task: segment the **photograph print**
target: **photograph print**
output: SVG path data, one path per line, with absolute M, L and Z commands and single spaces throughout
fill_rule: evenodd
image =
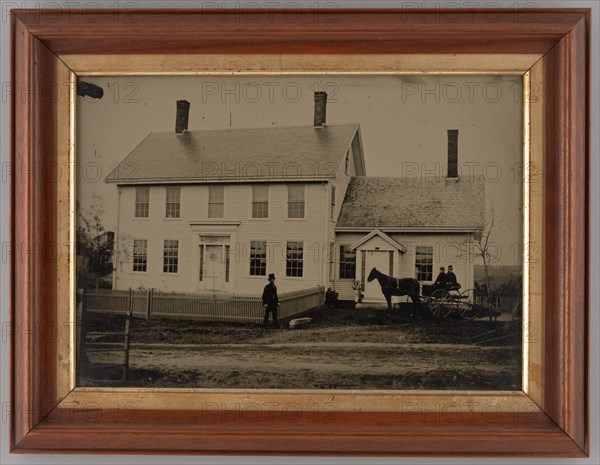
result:
M 80 76 L 76 106 L 77 385 L 160 388 L 367 390 L 522 390 L 523 213 L 523 77 L 507 75 L 328 75 L 218 76 Z

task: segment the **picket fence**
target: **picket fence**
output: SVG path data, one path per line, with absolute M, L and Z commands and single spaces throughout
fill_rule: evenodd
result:
M 264 309 L 260 295 L 254 294 L 235 294 L 223 292 L 199 292 L 186 294 L 161 292 L 151 289 L 146 290 L 135 290 L 131 291 L 132 307 L 132 316 L 147 319 L 164 318 L 232 322 L 262 322 L 264 315 Z M 280 304 L 278 311 L 278 319 L 290 319 L 313 309 L 321 307 L 324 302 L 324 288 L 319 286 L 308 289 L 284 293 L 279 296 Z M 130 291 L 103 290 L 86 291 L 83 295 L 83 310 L 91 312 L 118 314 L 127 314 L 129 307 Z

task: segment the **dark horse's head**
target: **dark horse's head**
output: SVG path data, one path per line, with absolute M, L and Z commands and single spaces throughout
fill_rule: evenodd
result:
M 374 267 L 370 272 L 367 278 L 367 281 L 370 282 L 376 279 L 377 275 L 379 274 L 378 270 Z

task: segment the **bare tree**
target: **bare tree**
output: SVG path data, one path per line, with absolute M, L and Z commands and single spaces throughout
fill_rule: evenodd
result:
M 495 216 L 493 208 L 488 219 L 488 220 L 483 223 L 478 231 L 475 235 L 473 244 L 474 246 L 474 254 L 482 258 L 484 270 L 484 277 L 485 293 L 489 295 L 490 287 L 489 270 L 491 263 L 499 259 L 499 251 L 495 243 L 490 240 L 495 224 Z

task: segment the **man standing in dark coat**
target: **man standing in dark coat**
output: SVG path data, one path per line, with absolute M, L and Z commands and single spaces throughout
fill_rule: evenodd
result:
M 268 326 L 269 315 L 271 312 L 273 319 L 273 326 L 278 328 L 277 315 L 277 307 L 279 306 L 279 302 L 277 293 L 277 289 L 275 283 L 275 277 L 272 272 L 268 277 L 269 283 L 265 287 L 262 296 L 262 301 L 265 308 L 264 321 L 263 320 L 264 328 Z

